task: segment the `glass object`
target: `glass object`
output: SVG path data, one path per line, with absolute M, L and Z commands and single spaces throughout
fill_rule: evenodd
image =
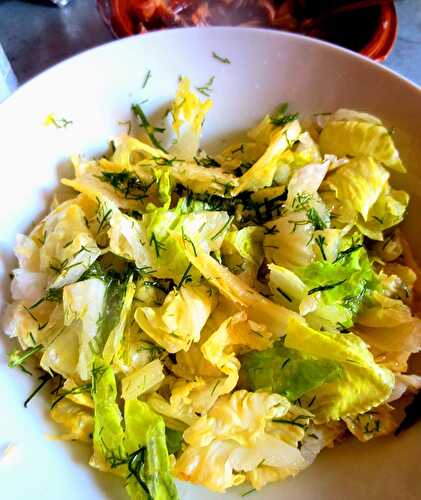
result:
M 16 77 L 13 71 L 5 53 L 0 43 L 0 103 L 7 97 L 16 89 L 18 85 Z
M 71 0 L 51 0 L 53 3 L 60 7 L 63 7 L 70 3 Z

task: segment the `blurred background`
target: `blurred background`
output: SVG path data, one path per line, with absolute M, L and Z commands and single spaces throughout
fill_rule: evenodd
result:
M 229 25 L 263 26 L 275 29 L 285 29 L 328 40 L 356 51 L 382 63 L 417 83 L 421 85 L 421 0 L 293 0 L 97 0 L 0 0 L 0 83 L 0 101 L 3 95 L 47 68 L 86 49 L 105 43 L 117 37 L 180 26 Z

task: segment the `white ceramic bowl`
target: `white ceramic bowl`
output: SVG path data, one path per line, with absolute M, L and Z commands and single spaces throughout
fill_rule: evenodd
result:
M 266 30 L 213 28 L 168 31 L 117 41 L 75 57 L 53 68 L 26 84 L 0 106 L 0 236 L 2 301 L 6 300 L 15 234 L 27 230 L 44 211 L 71 153 L 98 154 L 106 149 L 108 139 L 122 131 L 118 121 L 129 118 L 131 102 L 147 99 L 146 109 L 150 115 L 163 108 L 173 96 L 179 74 L 189 76 L 195 85 L 201 85 L 214 75 L 214 107 L 207 120 L 204 133 L 207 144 L 226 140 L 227 136 L 249 127 L 260 117 L 282 101 L 287 101 L 303 115 L 346 107 L 363 110 L 380 116 L 397 130 L 396 139 L 410 173 L 395 180 L 412 194 L 407 230 L 415 249 L 421 257 L 418 215 L 421 209 L 421 89 L 376 64 L 345 50 L 308 38 Z M 22 403 L 33 387 L 33 381 L 20 371 L 7 369 L 5 355 L 13 346 L 2 338 L 0 345 L 0 450 L 11 442 L 15 446 L 12 453 L 0 462 L 0 497 L 5 500 L 65 500 L 124 499 L 125 495 L 119 481 L 97 472 L 86 466 L 90 450 L 80 445 L 49 440 L 47 436 L 58 431 L 47 419 L 47 406 L 42 397 L 33 401 L 26 410 Z M 407 431 L 398 438 L 378 439 L 363 445 L 352 440 L 322 454 L 313 466 L 294 479 L 268 487 L 261 492 L 250 495 L 249 499 L 334 500 L 341 498 L 356 500 L 408 500 L 420 498 L 419 478 L 421 474 L 421 425 Z M 221 496 L 180 482 L 180 491 L 182 499 L 212 500 Z M 49 112 L 73 121 L 73 125 L 63 129 L 42 126 Z M 222 64 L 212 57 L 213 51 L 231 60 L 231 64 Z M 152 77 L 147 87 L 142 89 L 145 72 L 150 69 Z M 238 500 L 239 492 L 229 492 L 225 498 Z

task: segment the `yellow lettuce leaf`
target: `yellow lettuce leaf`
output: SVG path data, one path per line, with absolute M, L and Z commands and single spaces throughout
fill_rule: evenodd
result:
M 249 393 L 245 391 L 238 391 L 219 398 L 207 415 L 200 418 L 184 432 L 183 437 L 188 446 L 177 460 L 174 470 L 175 477 L 205 486 L 214 491 L 223 492 L 229 487 L 240 484 L 246 480 L 246 474 L 264 465 L 285 471 L 283 477 L 294 475 L 307 465 L 296 446 L 291 445 L 278 436 L 276 429 L 284 424 L 272 424 L 272 420 L 280 419 L 285 416 L 290 408 L 289 402 L 280 395 L 261 393 Z
M 183 286 L 178 290 L 174 290 L 169 293 L 161 307 L 137 307 L 135 314 L 135 318 L 141 329 L 159 345 L 172 354 L 181 350 L 187 351 L 192 343 L 200 340 L 200 333 L 216 304 L 213 295 L 209 295 L 207 286 Z

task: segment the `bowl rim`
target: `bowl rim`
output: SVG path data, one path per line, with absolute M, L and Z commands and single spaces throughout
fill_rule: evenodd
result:
M 74 59 L 90 57 L 96 51 L 100 52 L 108 50 L 108 46 L 112 44 L 129 45 L 140 41 L 145 37 L 149 38 L 154 37 L 172 36 L 176 37 L 185 32 L 210 31 L 216 32 L 240 30 L 251 33 L 249 34 L 258 33 L 262 35 L 293 39 L 305 44 L 325 47 L 332 51 L 338 51 L 359 61 L 363 64 L 375 67 L 378 72 L 394 77 L 417 92 L 421 93 L 421 86 L 406 77 L 387 67 L 382 65 L 359 53 L 326 41 L 299 34 L 276 29 L 245 27 L 233 27 L 229 26 L 219 27 L 210 26 L 206 27 L 185 27 L 175 28 L 168 30 L 160 30 L 131 36 L 109 41 L 94 47 L 87 49 L 65 59 L 55 64 L 29 79 L 25 82 L 13 93 L 0 103 L 0 113 L 4 106 L 12 105 L 15 100 L 31 86 L 33 81 L 37 81 L 44 78 L 47 78 L 50 73 L 59 71 L 62 65 L 72 64 Z

